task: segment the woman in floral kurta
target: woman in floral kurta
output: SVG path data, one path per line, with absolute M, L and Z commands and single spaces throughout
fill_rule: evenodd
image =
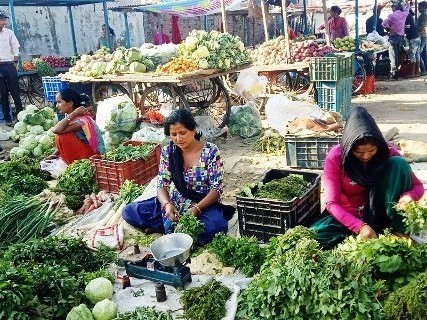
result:
M 131 204 L 125 207 L 123 214 L 123 218 L 132 225 L 142 228 L 162 229 L 166 233 L 171 232 L 179 217 L 184 214 L 192 214 L 199 218 L 204 225 L 204 232 L 196 239 L 200 245 L 210 242 L 217 232 L 227 232 L 227 221 L 224 217 L 219 200 L 223 190 L 223 162 L 218 148 L 214 143 L 200 141 L 200 135 L 195 131 L 196 124 L 190 113 L 185 110 L 176 110 L 168 119 L 165 124 L 165 134 L 171 137 L 171 142 L 163 149 L 161 157 L 157 184 L 158 196 L 148 200 Z M 182 164 L 177 159 L 177 153 L 181 159 Z

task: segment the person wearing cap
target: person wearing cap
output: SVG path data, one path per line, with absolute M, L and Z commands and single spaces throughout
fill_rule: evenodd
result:
M 409 13 L 410 5 L 408 1 L 404 9 L 400 2 L 393 2 L 391 6 L 393 12 L 383 21 L 383 25 L 385 29 L 389 32 L 389 55 L 391 67 L 391 71 L 390 78 L 397 80 L 397 72 L 399 57 L 399 51 L 402 45 L 404 39 L 405 31 L 405 27 L 406 19 Z
M 11 116 L 9 98 L 9 93 L 10 93 L 14 101 L 15 108 L 17 113 L 23 110 L 20 96 L 19 81 L 16 67 L 17 61 L 18 63 L 19 49 L 20 45 L 13 31 L 5 27 L 8 17 L 5 12 L 0 11 L 0 101 L 5 121 L 7 126 L 11 126 L 13 125 Z

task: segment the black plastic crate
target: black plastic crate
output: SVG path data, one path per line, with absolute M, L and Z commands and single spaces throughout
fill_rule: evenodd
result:
M 266 183 L 272 180 L 283 178 L 291 174 L 295 174 L 302 175 L 304 180 L 310 182 L 312 186 L 304 195 L 287 202 L 277 200 L 248 198 L 243 196 L 236 196 L 239 224 L 240 235 L 245 236 L 254 236 L 261 242 L 266 243 L 271 237 L 283 234 L 289 229 L 299 225 L 306 225 L 320 215 L 320 175 L 316 173 L 293 170 L 284 170 L 274 169 L 266 172 L 262 182 Z
M 305 137 L 287 134 L 285 137 L 286 165 L 290 167 L 318 169 L 323 169 L 325 159 L 330 149 L 334 146 L 340 143 L 342 135 L 333 136 L 311 137 Z

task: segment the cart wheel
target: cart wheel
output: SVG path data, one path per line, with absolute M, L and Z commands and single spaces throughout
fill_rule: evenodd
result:
M 141 95 L 138 108 L 140 116 L 144 115 L 146 111 L 150 109 L 159 110 L 163 104 L 167 104 L 172 105 L 174 109 L 182 106 L 182 100 L 179 94 L 173 88 L 173 87 L 166 84 L 158 84 L 147 88 L 144 88 Z
M 37 76 L 20 76 L 19 79 L 19 83 L 20 95 L 21 101 L 24 107 L 30 104 L 36 105 L 38 108 L 44 104 L 44 97 L 42 83 L 41 78 Z
M 97 103 L 107 98 L 121 94 L 128 95 L 129 97 L 129 93 L 126 88 L 119 84 L 113 83 L 97 83 L 92 86 L 92 98 L 95 103 Z M 131 95 L 130 98 L 132 99 Z
M 282 73 L 277 76 L 276 85 L 272 87 L 274 91 L 278 93 L 285 92 L 295 94 L 300 94 L 312 91 L 311 83 L 307 74 L 303 72 L 297 71 L 287 71 Z
M 363 57 L 357 56 L 356 57 L 355 68 L 355 72 L 353 76 L 352 83 L 352 93 L 354 94 L 361 90 L 362 86 L 363 87 L 366 80 L 366 72 L 364 66 L 364 62 Z
M 231 110 L 231 100 L 228 92 L 219 78 L 206 80 L 183 87 L 183 93 L 190 109 L 193 115 L 198 116 L 210 116 L 214 121 L 217 128 L 223 128 L 228 122 Z

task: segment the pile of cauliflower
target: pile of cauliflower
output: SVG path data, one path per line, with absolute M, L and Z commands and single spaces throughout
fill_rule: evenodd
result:
M 18 121 L 10 133 L 10 139 L 15 142 L 19 142 L 19 146 L 11 149 L 10 154 L 11 158 L 19 158 L 25 156 L 29 156 L 40 157 L 48 151 L 54 148 L 54 139 L 55 135 L 51 129 L 57 122 L 56 114 L 52 108 L 48 107 L 40 109 L 33 105 L 28 105 L 25 110 L 18 113 L 17 117 Z

